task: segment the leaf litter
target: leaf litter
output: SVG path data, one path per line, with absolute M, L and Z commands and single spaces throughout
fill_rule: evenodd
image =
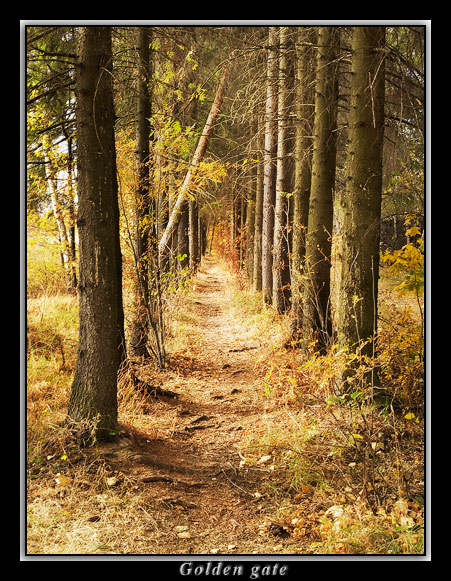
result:
M 99 444 L 96 451 L 85 450 L 72 465 L 71 454 L 67 454 L 65 475 L 56 473 L 52 480 L 32 479 L 29 486 L 29 553 L 228 554 L 306 554 L 318 552 L 347 553 L 355 549 L 350 531 L 366 534 L 377 520 L 377 532 L 393 543 L 406 543 L 398 551 L 407 551 L 420 539 L 423 520 L 422 492 L 418 492 L 418 503 L 395 498 L 374 513 L 368 509 L 363 493 L 352 485 L 351 471 L 359 470 L 360 462 L 352 456 L 334 470 L 345 471 L 343 488 L 334 491 L 320 486 L 327 454 L 322 452 L 320 430 L 307 437 L 316 443 L 316 465 L 309 457 L 303 474 L 304 451 L 285 442 L 280 446 L 274 440 L 264 443 L 265 431 L 271 423 L 282 431 L 295 399 L 289 398 L 282 404 L 267 396 L 263 361 L 269 360 L 267 346 L 260 342 L 251 328 L 245 329 L 230 295 L 230 276 L 218 261 L 207 258 L 197 275 L 195 288 L 186 298 L 184 307 L 192 316 L 194 323 L 185 338 L 187 342 L 173 353 L 170 367 L 164 373 L 142 364 L 139 375 L 145 380 L 178 393 L 178 398 L 138 399 L 132 416 L 122 415 L 123 434 L 114 442 Z M 271 375 L 277 366 L 277 357 L 287 357 L 286 353 L 271 347 Z M 48 461 L 49 471 L 61 458 L 55 452 Z M 401 541 L 393 532 L 396 527 L 409 531 Z M 351 437 L 355 449 L 363 438 L 355 430 Z M 290 481 L 294 464 L 302 481 Z M 55 523 L 44 529 L 38 522 Z M 123 402 L 129 394 L 119 395 Z

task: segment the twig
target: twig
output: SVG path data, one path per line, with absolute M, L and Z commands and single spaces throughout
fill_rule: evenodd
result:
M 162 501 L 160 502 L 171 505 L 176 505 L 181 506 L 185 508 L 199 508 L 198 505 L 180 499 L 174 498 L 164 498 L 160 500 Z
M 244 494 L 254 498 L 254 495 L 245 490 L 241 487 L 236 484 L 229 478 L 223 468 L 221 471 L 229 482 L 234 486 L 244 493 Z
M 234 349 L 229 349 L 229 352 L 239 352 L 256 349 L 258 348 L 254 346 L 252 347 L 245 347 Z

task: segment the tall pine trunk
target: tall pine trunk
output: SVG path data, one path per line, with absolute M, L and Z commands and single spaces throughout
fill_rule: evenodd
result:
M 288 254 L 288 225 L 289 197 L 292 187 L 292 161 L 290 157 L 292 150 L 291 114 L 292 104 L 292 61 L 290 53 L 291 46 L 288 27 L 279 27 L 280 52 L 279 63 L 278 121 L 278 133 L 276 180 L 276 196 L 274 226 L 274 238 L 272 275 L 273 279 L 272 296 L 273 307 L 280 313 L 284 312 L 290 307 L 290 274 Z
M 336 54 L 339 29 L 335 27 L 320 27 L 318 34 L 318 43 L 314 131 L 314 141 L 307 235 L 305 257 L 305 270 L 306 276 L 303 313 L 304 325 L 313 339 L 317 341 L 319 350 L 329 344 L 332 337 L 332 328 L 330 294 L 330 279 L 333 214 L 333 192 L 335 184 L 337 110 L 338 94 L 338 80 Z
M 278 36 L 277 27 L 270 27 L 268 37 L 267 76 L 267 86 L 265 120 L 264 172 L 263 210 L 262 229 L 262 291 L 264 303 L 272 303 L 272 274 L 274 227 L 274 217 L 276 197 L 276 170 L 277 148 L 277 91 L 278 69 Z
M 343 345 L 349 345 L 353 351 L 365 344 L 361 352 L 368 355 L 373 355 L 375 334 L 377 330 L 377 316 L 382 175 L 382 151 L 383 145 L 385 85 L 384 66 L 385 26 L 355 27 L 353 32 L 352 52 L 351 101 L 350 105 L 346 178 L 346 188 L 343 205 L 343 228 L 342 269 L 337 328 L 338 340 Z
M 253 267 L 253 289 L 256 291 L 262 291 L 262 231 L 263 209 L 263 159 L 264 133 L 261 129 L 261 119 L 259 119 L 258 127 L 259 129 L 259 140 L 258 144 L 256 185 L 255 204 L 254 248 Z
M 291 341 L 299 341 L 302 327 L 303 313 L 302 307 L 304 263 L 311 180 L 311 174 L 315 92 L 315 52 L 314 45 L 316 38 L 315 27 L 299 27 L 296 55 L 296 124 L 295 153 L 295 183 L 293 196 L 292 251 L 291 285 L 292 289 L 292 303 L 290 327 Z
M 117 375 L 120 365 L 125 358 L 123 309 L 122 304 L 122 270 L 119 235 L 118 188 L 116 174 L 116 158 L 114 134 L 114 110 L 113 105 L 111 27 L 93 26 L 80 28 L 78 65 L 76 69 L 76 101 L 78 184 L 79 278 L 79 310 L 80 326 L 77 362 L 68 409 L 68 416 L 76 421 L 85 420 L 95 420 L 97 428 L 97 437 L 108 436 L 109 430 L 117 430 Z
M 153 206 L 150 194 L 150 174 L 149 170 L 150 158 L 150 148 L 149 144 L 150 132 L 151 103 L 148 86 L 150 79 L 150 54 L 149 47 L 151 40 L 151 33 L 149 27 L 139 27 L 137 32 L 138 36 L 137 49 L 138 60 L 137 77 L 137 107 L 136 130 L 136 161 L 138 185 L 135 195 L 136 229 L 135 256 L 137 280 L 135 287 L 135 294 L 133 314 L 133 320 L 131 325 L 129 353 L 133 356 L 140 356 L 149 357 L 149 353 L 146 345 L 149 331 L 149 291 L 150 239 L 156 240 L 155 224 L 151 223 L 152 206 Z

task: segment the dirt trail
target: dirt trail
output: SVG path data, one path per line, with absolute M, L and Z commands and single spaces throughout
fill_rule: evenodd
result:
M 240 443 L 246 430 L 251 432 L 261 420 L 265 404 L 254 368 L 254 359 L 259 350 L 258 340 L 250 336 L 229 301 L 230 277 L 219 263 L 210 258 L 204 261 L 195 281 L 195 289 L 187 298 L 187 309 L 194 322 L 189 374 L 185 368 L 182 380 L 169 376 L 162 387 L 179 392 L 177 400 L 162 398 L 159 403 L 162 413 L 170 408 L 175 414 L 174 430 L 170 438 L 123 438 L 119 454 L 117 443 L 111 446 L 108 456 L 114 466 L 136 483 L 139 491 L 145 490 L 148 514 L 151 518 L 148 533 L 142 540 L 142 552 L 152 554 L 273 554 L 283 552 L 285 540 L 276 529 L 263 531 L 261 525 L 274 510 L 274 501 L 266 497 L 263 483 L 272 477 L 270 462 L 240 468 Z

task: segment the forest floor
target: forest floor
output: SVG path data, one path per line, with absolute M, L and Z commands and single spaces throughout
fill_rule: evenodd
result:
M 240 468 L 240 449 L 244 433 L 253 430 L 261 422 L 266 406 L 259 379 L 254 370 L 255 354 L 260 344 L 248 334 L 230 301 L 230 279 L 220 263 L 206 258 L 195 280 L 195 289 L 186 300 L 184 316 L 192 320 L 189 355 L 175 356 L 171 366 L 172 370 L 162 387 L 178 393 L 179 397 L 159 404 L 174 413 L 174 427 L 170 438 L 154 439 L 144 431 L 134 440 L 109 446 L 116 455 L 112 465 L 149 491 L 148 500 L 158 511 L 149 510 L 155 531 L 142 540 L 144 550 L 153 553 L 209 554 L 213 553 L 270 554 L 283 548 L 281 537 L 270 533 L 260 535 L 268 507 L 261 489 L 262 481 L 270 477 L 269 458 L 253 468 Z M 143 371 L 141 377 L 151 383 L 155 380 Z M 141 482 L 162 477 L 169 482 Z M 181 360 L 177 367 L 178 356 Z
M 315 544 L 322 547 L 321 552 L 350 552 L 341 542 L 326 549 L 322 543 L 326 525 L 334 522 L 334 508 L 342 516 L 345 503 L 342 490 L 325 493 L 325 486 L 315 488 L 315 478 L 304 473 L 306 483 L 298 482 L 294 488 L 282 465 L 276 437 L 266 445 L 263 439 L 280 426 L 282 432 L 287 429 L 287 422 L 311 435 L 321 421 L 325 406 L 312 405 L 311 413 L 318 415 L 306 427 L 299 426 L 299 419 L 286 402 L 267 397 L 265 376 L 259 361 L 270 358 L 267 337 L 260 337 L 242 317 L 239 307 L 231 300 L 232 280 L 223 263 L 207 256 L 183 301 L 183 349 L 172 353 L 169 368 L 158 373 L 152 365 L 136 364 L 135 370 L 140 379 L 176 393 L 177 397 L 139 398 L 125 388 L 120 393 L 120 422 L 124 432 L 112 442 L 100 443 L 89 449 L 76 449 L 57 430 L 53 447 L 43 449 L 43 459 L 34 476 L 32 470 L 28 485 L 28 554 L 100 554 L 203 555 L 227 554 L 244 555 L 310 554 Z M 364 500 L 352 495 L 347 486 L 346 501 L 360 506 L 360 514 L 370 514 Z M 293 457 L 293 450 L 285 452 L 285 466 Z M 303 528 L 295 528 L 300 519 Z
M 169 370 L 159 377 L 153 366 L 135 366 L 138 376 L 150 384 L 161 381 L 159 386 L 177 393 L 177 398 L 161 398 L 144 403 L 138 429 L 128 424 L 123 435 L 113 442 L 98 444 L 95 456 L 76 456 L 71 459 L 72 468 L 46 482 L 34 480 L 29 487 L 29 509 L 35 523 L 47 521 L 42 512 L 51 511 L 55 516 L 50 527 L 29 531 L 29 552 L 67 552 L 175 554 L 271 554 L 290 551 L 287 531 L 272 524 L 267 516 L 277 511 L 262 489 L 262 483 L 270 479 L 274 469 L 270 457 L 263 457 L 250 466 L 240 451 L 243 435 L 254 430 L 262 421 L 267 403 L 263 395 L 261 381 L 253 369 L 259 342 L 247 332 L 230 301 L 230 276 L 216 260 L 206 259 L 195 279 L 195 290 L 187 296 L 183 306 L 185 319 L 191 319 L 188 354 L 174 354 Z M 90 474 L 97 476 L 102 493 L 93 495 Z

